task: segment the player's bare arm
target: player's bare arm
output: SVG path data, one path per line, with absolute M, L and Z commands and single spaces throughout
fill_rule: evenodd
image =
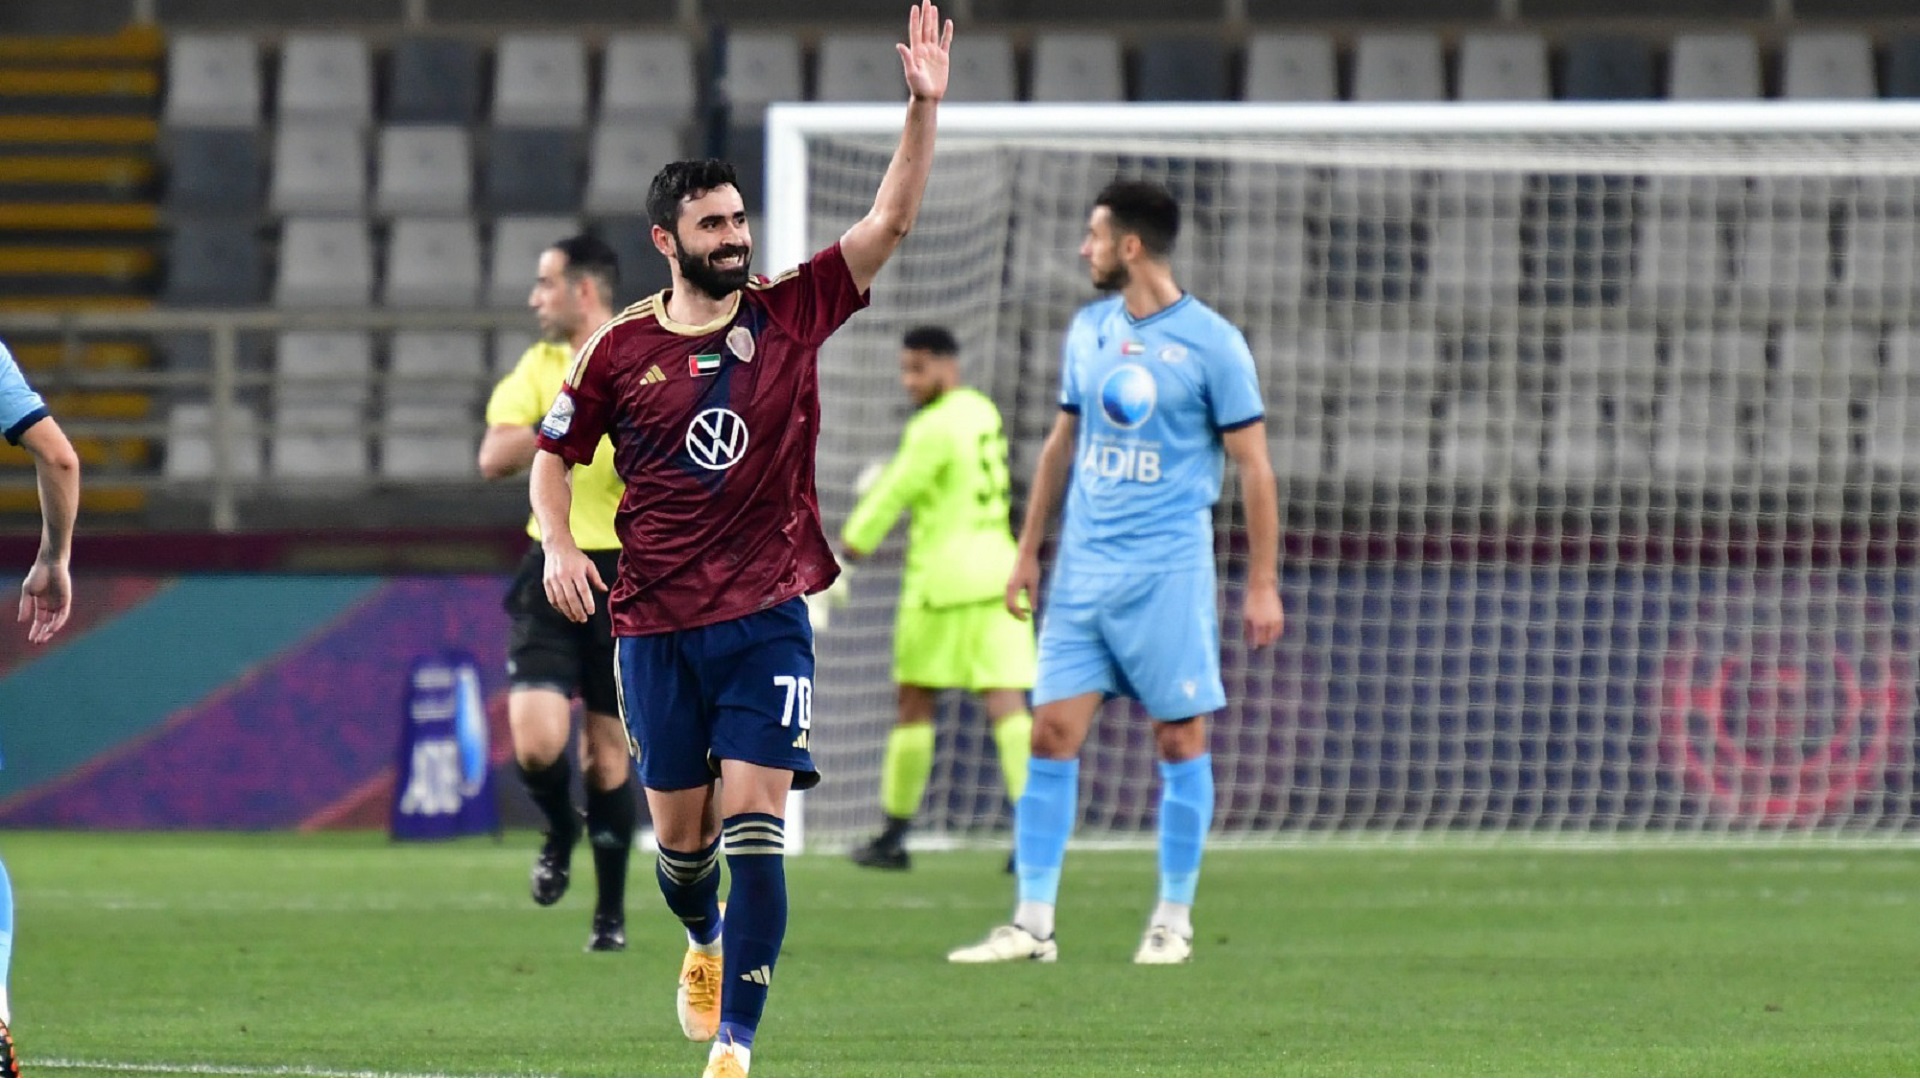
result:
M 864 293 L 913 226 L 921 205 L 934 156 L 937 108 L 947 89 L 953 22 L 941 20 L 937 6 L 924 0 L 910 11 L 908 42 L 895 45 L 902 61 L 904 77 L 911 95 L 900 143 L 880 185 L 871 211 L 842 235 L 841 251 L 857 288 Z
M 543 584 L 550 602 L 569 619 L 575 622 L 586 622 L 595 609 L 594 590 L 607 591 L 607 586 L 592 561 L 579 548 L 570 531 L 571 491 L 571 470 L 565 460 L 550 451 L 536 451 L 531 468 L 530 500 L 541 531 L 545 562 Z
M 1018 553 L 1014 570 L 1006 588 L 1005 603 L 1010 613 L 1023 620 L 1030 618 L 1038 594 L 1040 579 L 1039 553 L 1064 491 L 1072 463 L 1077 434 L 1078 419 L 1073 414 L 1062 411 L 1044 443 L 1030 491 L 1027 509 L 1018 543 Z
M 500 480 L 530 469 L 537 446 L 535 428 L 526 425 L 496 424 L 487 428 L 478 452 L 477 464 L 481 476 L 488 480 Z
M 34 460 L 43 525 L 40 550 L 24 582 L 16 620 L 29 624 L 28 639 L 35 644 L 47 642 L 65 625 L 71 612 L 72 589 L 70 573 L 71 540 L 79 502 L 80 462 L 70 442 L 51 416 L 34 423 L 19 438 Z
M 1259 648 L 1274 643 L 1284 630 L 1284 613 L 1277 586 L 1277 570 L 1279 531 L 1277 489 L 1263 424 L 1257 421 L 1223 435 L 1224 448 L 1235 464 L 1239 475 L 1242 506 L 1249 528 L 1249 575 L 1246 589 L 1243 619 L 1245 638 L 1250 647 Z

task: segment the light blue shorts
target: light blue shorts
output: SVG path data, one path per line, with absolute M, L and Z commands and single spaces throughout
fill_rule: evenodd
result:
M 1219 624 L 1214 569 L 1210 563 L 1203 568 L 1155 573 L 1057 573 L 1047 590 L 1039 637 L 1038 675 L 1032 698 L 1035 706 L 1092 692 L 1138 699 L 1155 720 L 1180 720 L 1221 709 L 1226 701 L 1220 670 Z

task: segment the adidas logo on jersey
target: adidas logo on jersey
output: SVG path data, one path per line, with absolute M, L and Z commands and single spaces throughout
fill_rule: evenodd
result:
M 666 381 L 666 376 L 660 367 L 656 363 L 643 375 L 640 382 L 643 386 Z
M 763 965 L 755 969 L 743 973 L 740 977 L 743 981 L 751 982 L 764 986 L 770 986 L 771 972 L 770 966 Z

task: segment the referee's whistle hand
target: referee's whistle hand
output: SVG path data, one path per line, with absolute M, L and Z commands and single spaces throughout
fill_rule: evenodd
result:
M 571 621 L 585 623 L 595 610 L 594 590 L 605 592 L 607 587 L 593 562 L 578 549 L 560 551 L 548 550 L 543 576 L 543 584 L 550 603 Z

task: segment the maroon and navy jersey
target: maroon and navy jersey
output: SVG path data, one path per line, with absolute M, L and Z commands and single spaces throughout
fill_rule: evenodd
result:
M 625 310 L 599 330 L 577 355 L 572 372 L 539 431 L 538 446 L 576 465 L 589 462 L 603 433 L 611 438 L 615 468 L 627 485 L 615 521 L 622 551 L 609 602 L 616 636 L 634 636 L 699 627 L 759 612 L 831 584 L 839 572 L 820 522 L 814 479 L 819 421 L 817 351 L 829 335 L 866 304 L 836 244 L 776 279 L 756 279 L 735 294 L 733 310 L 708 326 L 689 326 L 670 319 L 664 291 Z

